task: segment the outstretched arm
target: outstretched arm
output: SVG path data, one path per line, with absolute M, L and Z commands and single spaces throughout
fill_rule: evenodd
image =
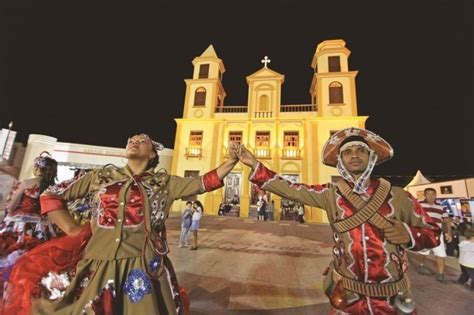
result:
M 319 185 L 310 185 L 293 183 L 279 176 L 274 172 L 265 167 L 262 163 L 258 161 L 252 153 L 242 145 L 238 151 L 239 158 L 242 163 L 252 168 L 253 171 L 249 179 L 255 184 L 264 190 L 269 191 L 285 198 L 297 201 L 301 203 L 316 207 L 325 209 L 328 204 L 328 198 L 329 190 L 327 186 Z
M 216 169 L 218 177 L 222 180 L 235 166 L 239 160 L 238 155 L 237 157 L 237 152 L 240 146 L 237 144 L 233 142 L 232 141 L 229 145 L 229 159 L 228 159 Z
M 236 144 L 231 142 L 229 146 L 229 159 L 225 160 L 219 167 L 201 176 L 192 178 L 192 177 L 183 178 L 176 176 L 172 176 L 170 179 L 170 191 L 173 195 L 173 199 L 177 199 L 215 190 L 222 187 L 223 185 L 222 179 L 232 170 L 239 160 L 237 156 L 237 149 L 240 147 Z

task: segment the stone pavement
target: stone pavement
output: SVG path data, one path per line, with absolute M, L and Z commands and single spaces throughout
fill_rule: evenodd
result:
M 266 222 L 230 217 L 219 217 L 203 216 L 199 233 L 199 248 L 195 251 L 177 247 L 180 223 L 178 217 L 172 216 L 167 220 L 168 239 L 171 249 L 170 256 L 174 264 L 181 286 L 187 288 L 191 299 L 191 314 L 329 314 L 329 303 L 322 290 L 323 272 L 331 259 L 332 245 L 331 231 L 327 225 L 313 224 L 300 224 L 292 222 Z M 413 271 L 418 258 L 414 253 L 410 258 L 410 277 L 417 306 L 418 314 L 440 315 L 449 314 L 455 315 L 474 314 L 474 292 L 454 282 L 460 274 L 457 268 L 447 267 L 448 284 L 444 285 L 436 282 L 434 276 L 422 276 Z M 428 260 L 430 269 L 435 270 L 435 264 Z M 456 266 L 454 261 L 449 265 Z

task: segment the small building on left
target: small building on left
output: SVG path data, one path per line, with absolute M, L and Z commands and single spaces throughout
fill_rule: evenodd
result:
M 58 182 L 72 178 L 76 170 L 88 170 L 100 168 L 108 164 L 113 164 L 119 167 L 126 165 L 126 160 L 124 156 L 125 148 L 120 148 L 61 142 L 57 138 L 44 135 L 30 134 L 25 148 L 22 143 L 14 142 L 16 132 L 8 129 L 2 129 L 0 136 L 0 152 L 3 152 L 3 165 L 9 165 L 13 175 L 19 180 L 25 179 L 31 177 L 34 159 L 43 151 L 48 151 L 58 163 Z M 156 169 L 164 169 L 169 173 L 171 169 L 173 150 L 166 148 L 159 152 L 160 162 Z

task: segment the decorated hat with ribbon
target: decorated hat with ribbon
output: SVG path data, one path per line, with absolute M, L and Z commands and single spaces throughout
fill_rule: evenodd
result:
M 352 142 L 355 144 L 363 142 L 368 145 L 370 149 L 374 151 L 378 158 L 376 164 L 380 164 L 392 158 L 394 153 L 393 149 L 389 143 L 376 134 L 368 130 L 353 127 L 340 130 L 331 136 L 325 144 L 322 151 L 322 163 L 326 165 L 336 167 L 338 160 L 338 156 L 340 152 L 341 145 L 346 146 Z

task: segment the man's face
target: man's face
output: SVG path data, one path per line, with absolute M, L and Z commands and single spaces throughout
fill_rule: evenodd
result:
M 359 175 L 363 173 L 367 169 L 369 158 L 369 151 L 365 147 L 357 145 L 353 145 L 355 146 L 350 146 L 346 148 L 340 153 L 342 162 L 347 171 L 353 175 Z
M 126 152 L 125 154 L 126 158 L 146 158 L 151 159 L 153 156 L 152 144 L 149 138 L 145 135 L 137 135 L 128 139 L 126 147 Z
M 430 204 L 434 204 L 436 200 L 436 192 L 431 190 L 427 190 L 424 194 L 426 201 Z

